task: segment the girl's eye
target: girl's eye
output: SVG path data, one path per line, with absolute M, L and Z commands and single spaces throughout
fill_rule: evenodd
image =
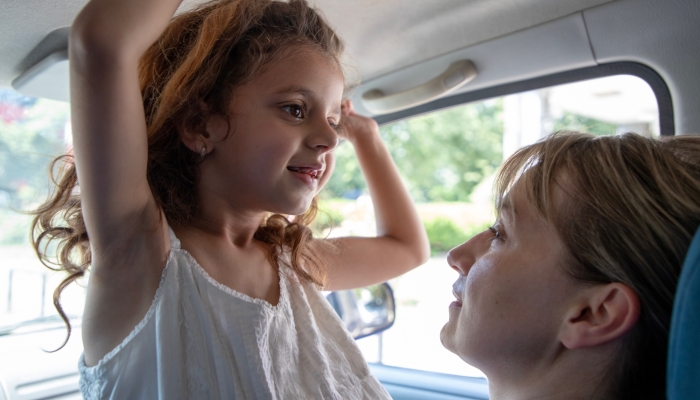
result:
M 281 109 L 290 114 L 293 118 L 300 119 L 304 118 L 305 111 L 303 106 L 296 104 L 290 104 L 282 107 L 283 108 Z
M 329 121 L 329 124 L 333 130 L 334 129 L 337 133 L 339 133 L 341 132 L 343 128 L 341 123 L 337 123 L 337 124 L 331 121 Z

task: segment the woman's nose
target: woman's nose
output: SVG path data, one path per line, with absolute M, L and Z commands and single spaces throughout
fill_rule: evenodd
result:
M 470 269 L 484 251 L 485 239 L 484 234 L 488 231 L 485 231 L 474 236 L 464 243 L 450 250 L 447 255 L 447 261 L 450 267 L 461 273 L 459 274 L 467 275 Z

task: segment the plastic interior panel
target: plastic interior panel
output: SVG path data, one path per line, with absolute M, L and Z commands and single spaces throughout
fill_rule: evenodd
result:
M 384 388 L 388 391 L 393 400 L 424 400 L 428 399 L 433 400 L 475 400 L 488 399 L 488 397 L 459 396 L 441 393 L 437 393 L 428 391 L 389 384 L 383 384 Z
M 674 108 L 670 92 L 661 76 L 649 67 L 637 63 L 621 62 L 579 69 L 489 88 L 455 95 L 437 100 L 420 106 L 394 113 L 378 116 L 374 118 L 380 125 L 458 105 L 516 93 L 601 77 L 615 75 L 632 75 L 640 78 L 647 82 L 655 94 L 659 111 L 660 131 L 661 136 L 671 136 L 675 134 L 674 117 Z
M 447 95 L 455 91 L 475 78 L 477 72 L 472 62 L 468 60 L 461 60 L 453 63 L 443 72 L 439 75 L 420 85 L 409 89 L 403 92 L 386 95 L 379 90 L 373 90 L 363 93 L 362 100 L 364 108 L 370 110 L 374 113 L 383 114 L 416 106 Z
M 359 113 L 371 115 L 361 104 L 361 96 L 367 90 L 378 89 L 387 94 L 400 92 L 423 83 L 427 77 L 432 77 L 443 71 L 453 62 L 460 59 L 469 59 L 475 64 L 477 71 L 476 78 L 458 90 L 458 92 L 474 91 L 483 88 L 579 68 L 596 65 L 588 41 L 584 22 L 580 12 L 551 22 L 441 56 L 364 83 L 357 90 L 353 95 L 353 101 Z
M 642 63 L 656 70 L 667 83 L 673 100 L 675 115 L 676 134 L 700 134 L 700 80 L 699 76 L 700 54 L 698 47 L 700 40 L 700 0 L 619 0 L 614 2 L 588 10 L 583 13 L 590 37 L 591 46 L 598 63 L 606 63 L 622 61 L 632 61 Z
M 349 61 L 366 80 L 458 49 L 535 26 L 612 0 L 478 0 L 474 1 L 454 0 L 427 1 L 423 0 L 361 0 L 349 1 L 325 0 L 309 0 L 311 4 L 319 8 L 347 44 Z M 3 57 L 0 63 L 0 87 L 8 87 L 11 81 L 39 61 L 28 53 L 53 30 L 70 25 L 87 0 L 2 0 L 0 5 L 0 53 Z M 207 0 L 184 0 L 179 10 L 189 9 Z
M 370 363 L 370 369 L 377 378 L 387 389 L 395 400 L 432 399 L 450 400 L 455 399 L 488 399 L 488 385 L 486 379 L 482 378 L 468 377 L 415 370 Z
M 68 51 L 64 49 L 53 53 L 31 68 L 27 71 L 16 78 L 12 83 L 12 87 L 18 92 L 28 96 L 39 97 L 68 102 L 70 98 L 69 91 L 69 82 L 66 78 L 69 74 Z
M 423 0 L 359 0 L 349 1 L 327 0 L 310 0 L 318 5 L 348 46 L 349 64 L 357 68 L 361 76 L 368 81 L 408 66 L 490 40 L 561 18 L 610 1 L 606 0 Z

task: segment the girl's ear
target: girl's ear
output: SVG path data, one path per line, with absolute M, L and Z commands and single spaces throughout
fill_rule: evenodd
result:
M 225 137 L 228 130 L 228 122 L 224 117 L 217 114 L 209 114 L 207 105 L 200 101 L 198 113 L 188 117 L 181 130 L 181 139 L 185 146 L 194 152 L 204 156 L 212 151 L 215 143 L 217 143 Z
M 640 312 L 640 305 L 638 297 L 632 289 L 621 283 L 612 283 L 608 284 L 598 285 L 586 290 L 585 295 L 571 309 L 564 322 L 559 338 L 562 344 L 569 349 L 598 346 L 618 338 L 631 329 L 638 320 Z

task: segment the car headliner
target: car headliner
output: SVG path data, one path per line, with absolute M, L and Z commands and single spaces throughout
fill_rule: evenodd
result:
M 700 114 L 696 111 L 700 100 L 700 80 L 696 78 L 700 54 L 694 51 L 700 38 L 697 22 L 700 15 L 700 2 L 693 0 L 383 0 L 309 0 L 323 12 L 347 44 L 348 71 L 358 71 L 360 76 L 348 76 L 350 82 L 362 81 L 362 85 L 351 95 L 359 113 L 379 116 L 364 107 L 362 97 L 375 88 L 391 96 L 421 85 L 436 76 L 457 60 L 472 60 L 478 72 L 474 79 L 451 94 L 443 93 L 441 97 L 478 91 L 580 69 L 621 62 L 639 63 L 652 69 L 671 93 L 673 108 L 665 117 L 674 119 L 676 134 L 700 133 Z M 26 71 L 50 55 L 66 54 L 68 27 L 86 0 L 43 1 L 39 0 L 3 0 L 0 7 L 0 87 L 9 87 L 14 78 L 32 76 Z M 68 99 L 67 73 L 58 70 L 57 76 L 47 73 L 34 81 L 35 95 L 51 97 L 45 90 L 58 90 L 60 94 L 51 98 Z M 425 109 L 406 109 L 403 117 L 441 107 L 439 101 L 431 97 Z M 183 9 L 198 4 L 202 0 L 184 0 Z M 384 123 L 401 116 L 389 113 Z
M 313 4 L 319 8 L 346 43 L 348 51 L 346 63 L 366 81 L 402 68 L 449 52 L 533 26 L 611 1 L 611 0 L 445 0 L 434 1 L 414 0 L 358 0 L 354 1 L 312 0 Z M 9 0 L 0 3 L 0 87 L 9 87 L 12 80 L 52 52 L 65 45 L 65 35 L 44 40 L 53 30 L 69 26 L 86 0 L 68 0 L 47 2 L 42 0 Z M 181 8 L 188 8 L 203 2 L 198 0 L 185 0 Z

